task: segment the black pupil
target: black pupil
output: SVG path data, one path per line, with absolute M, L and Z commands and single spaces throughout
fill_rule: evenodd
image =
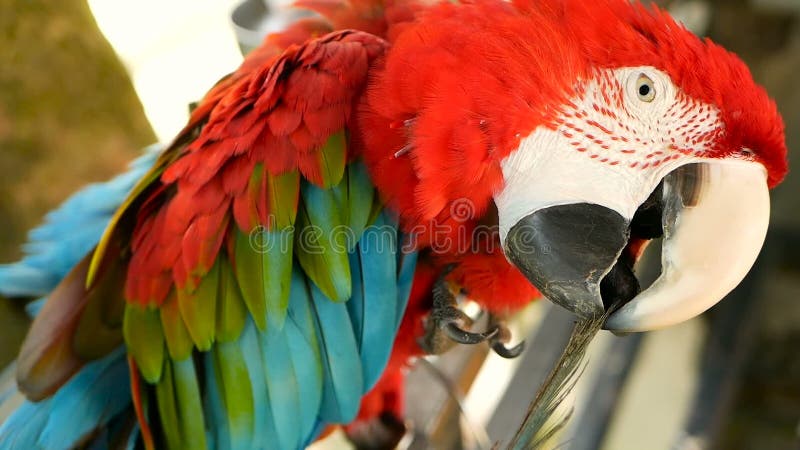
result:
M 650 92 L 650 88 L 648 85 L 644 84 L 639 87 L 639 94 L 642 96 L 647 96 Z

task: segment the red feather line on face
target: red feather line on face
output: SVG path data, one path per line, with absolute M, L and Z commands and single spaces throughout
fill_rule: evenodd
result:
M 719 110 L 725 129 L 717 143 L 717 149 L 711 157 L 724 157 L 743 148 L 751 149 L 767 169 L 770 187 L 777 185 L 785 176 L 788 171 L 784 133 L 784 124 L 775 104 L 763 88 L 755 83 L 749 70 L 741 59 L 708 39 L 700 39 L 663 11 L 655 7 L 650 9 L 639 3 L 632 4 L 623 0 L 604 0 L 591 2 L 550 0 L 551 8 L 560 16 L 564 25 L 581 45 L 583 56 L 590 66 L 601 68 L 652 66 L 664 71 L 683 92 L 694 100 L 714 106 Z M 536 8 L 537 1 L 519 0 L 516 4 L 523 10 Z
M 245 234 L 258 225 L 270 226 L 267 219 L 270 213 L 266 178 L 297 170 L 310 181 L 320 185 L 324 183 L 320 148 L 332 134 L 342 129 L 348 120 L 357 89 L 363 82 L 370 61 L 385 50 L 385 43 L 377 37 L 360 32 L 344 31 L 325 36 L 302 47 L 292 46 L 271 63 L 262 63 L 257 70 L 231 81 L 224 81 L 225 86 L 211 92 L 207 101 L 214 103 L 211 108 L 202 103 L 193 117 L 207 117 L 207 122 L 197 138 L 186 147 L 181 157 L 165 170 L 160 180 L 162 186 L 146 202 L 157 206 L 148 214 L 140 214 L 132 242 L 132 253 L 126 286 L 126 299 L 143 304 L 161 304 L 173 285 L 194 284 L 210 270 L 227 235 L 230 217 Z M 257 58 L 270 60 L 269 56 L 261 54 Z

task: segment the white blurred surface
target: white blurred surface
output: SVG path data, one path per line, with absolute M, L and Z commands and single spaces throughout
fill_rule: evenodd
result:
M 675 439 L 685 423 L 697 384 L 698 367 L 706 331 L 705 325 L 700 317 L 672 327 L 652 332 L 646 336 L 622 393 L 622 397 L 605 439 L 603 450 L 672 450 Z
M 242 59 L 230 23 L 230 12 L 237 2 L 233 0 L 142 0 L 135 2 L 119 0 L 88 0 L 89 4 L 101 29 L 128 69 L 148 117 L 160 141 L 170 142 L 188 119 L 188 104 L 201 98 L 208 89 L 223 76 L 236 68 Z

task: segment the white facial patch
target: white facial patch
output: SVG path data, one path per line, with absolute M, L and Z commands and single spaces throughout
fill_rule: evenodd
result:
M 579 90 L 579 95 L 564 111 L 553 128 L 542 126 L 521 141 L 520 147 L 501 162 L 505 186 L 495 197 L 499 213 L 501 239 L 505 239 L 510 228 L 524 217 L 542 208 L 573 203 L 597 204 L 614 210 L 630 220 L 638 208 L 668 173 L 680 166 L 702 160 L 720 133 L 724 132 L 715 109 L 695 101 L 678 91 L 667 75 L 649 66 L 600 71 Z

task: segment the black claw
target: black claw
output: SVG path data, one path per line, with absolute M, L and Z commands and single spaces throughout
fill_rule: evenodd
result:
M 525 343 L 524 341 L 511 348 L 507 348 L 501 341 L 496 341 L 491 344 L 491 347 L 495 353 L 504 358 L 508 359 L 512 359 L 517 357 L 521 355 L 525 348 Z
M 496 328 L 483 333 L 477 333 L 464 330 L 455 323 L 450 322 L 443 327 L 443 330 L 450 339 L 461 344 L 478 344 L 492 338 L 500 331 Z
M 439 354 L 445 352 L 455 344 L 462 344 L 473 345 L 488 342 L 492 347 L 499 346 L 498 353 L 507 357 L 512 357 L 521 352 L 521 348 L 506 349 L 501 342 L 507 342 L 509 333 L 505 327 L 500 324 L 490 323 L 487 331 L 480 333 L 465 330 L 473 324 L 472 319 L 459 309 L 455 295 L 450 289 L 443 276 L 434 284 L 433 293 L 433 307 L 425 322 L 425 334 L 420 340 L 421 347 L 429 354 Z
M 503 319 L 493 314 L 490 314 L 490 325 L 493 325 L 499 332 L 488 342 L 493 351 L 503 358 L 512 359 L 517 357 L 524 351 L 525 347 L 524 341 L 511 348 L 505 346 L 512 339 L 511 332 L 506 325 Z

